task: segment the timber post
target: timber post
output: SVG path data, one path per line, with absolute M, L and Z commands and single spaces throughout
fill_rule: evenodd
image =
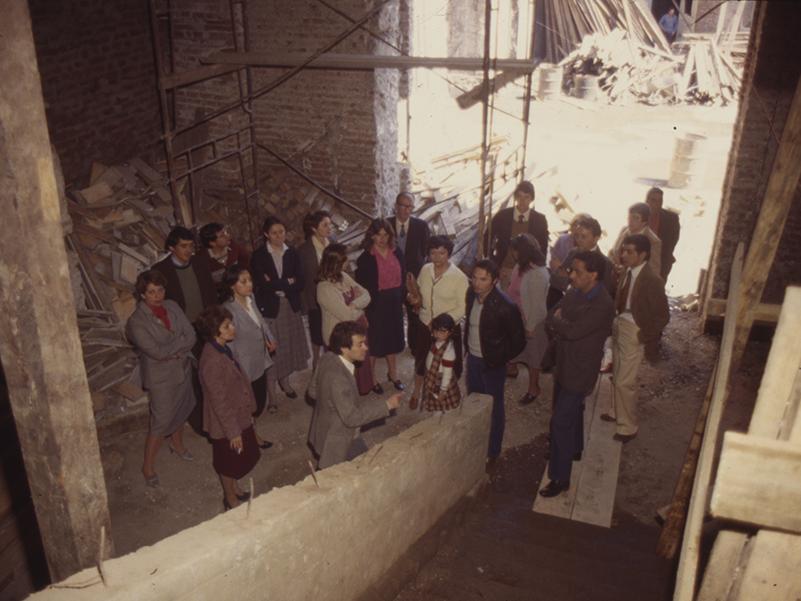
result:
M 108 505 L 91 400 L 84 367 L 69 276 L 57 190 L 29 12 L 27 2 L 0 0 L 0 77 L 5 84 L 0 87 L 0 201 L 4 223 L 0 244 L 0 355 L 8 386 L 8 390 L 51 579 L 57 581 L 93 564 L 113 550 L 109 536 L 100 553 L 101 528 L 110 533 Z

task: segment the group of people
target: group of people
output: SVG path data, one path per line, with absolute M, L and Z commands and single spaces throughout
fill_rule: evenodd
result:
M 668 316 L 663 283 L 672 262 L 672 246 L 657 236 L 673 227 L 671 218 L 650 211 L 662 197 L 652 190 L 648 202 L 632 206 L 628 223 L 608 258 L 597 249 L 601 226 L 590 215 L 579 215 L 551 249 L 547 267 L 548 227 L 544 216 L 531 208 L 535 194 L 533 184 L 523 181 L 514 192 L 514 206 L 497 212 L 488 228 L 486 243 L 490 258 L 476 261 L 468 277 L 451 259 L 454 243 L 446 236 L 432 236 L 426 223 L 412 216 L 414 197 L 407 192 L 397 195 L 394 216 L 370 222 L 352 273 L 347 248 L 332 239 L 331 214 L 313 211 L 303 221 L 304 242 L 295 248 L 287 243 L 286 225 L 275 215 L 263 223 L 264 242 L 249 257 L 221 223 L 208 224 L 198 231 L 202 248 L 196 254 L 194 233 L 183 227 L 173 228 L 166 240 L 167 257 L 139 275 L 136 285 L 139 302 L 127 325 L 127 335 L 140 356 L 142 383 L 149 393 L 151 416 L 142 469 L 147 486 L 160 486 L 155 467 L 157 452 L 166 437 L 171 452 L 184 461 L 195 460 L 182 441 L 183 424 L 196 414 L 213 447 L 213 466 L 221 481 L 226 510 L 250 497 L 238 484 L 272 443 L 260 436 L 254 424 L 261 413 L 278 411 L 278 389 L 290 400 L 298 397 L 290 378 L 311 363 L 314 371 L 306 394 L 314 405 L 308 440 L 321 468 L 351 459 L 367 448 L 358 434 L 361 426 L 389 415 L 399 405 L 406 386 L 399 377 L 397 357 L 408 345 L 414 358 L 414 387 L 408 402 L 410 409 L 445 413 L 461 404 L 460 379 L 465 371 L 467 393 L 488 393 L 493 401 L 487 456 L 490 464 L 500 455 L 505 427 L 504 388 L 510 366 L 521 364 L 529 370 L 529 385 L 520 403 L 527 406 L 540 396 L 539 371 L 555 355 L 555 384 L 549 471 L 551 482 L 541 494 L 557 494 L 569 486 L 570 464 L 582 451 L 581 413 L 584 397 L 595 384 L 607 336 L 613 338 L 616 399 L 614 413 L 604 416 L 618 422 L 618 436 L 623 442 L 636 436 L 636 371 L 643 354 L 651 359 Z M 386 379 L 378 378 L 378 358 L 386 362 Z M 385 384 L 396 391 L 382 399 Z

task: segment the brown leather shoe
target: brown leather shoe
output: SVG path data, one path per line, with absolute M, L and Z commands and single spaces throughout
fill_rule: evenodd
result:
M 409 401 L 408 405 L 410 410 L 416 410 L 418 407 L 418 399 L 416 396 L 412 395 Z

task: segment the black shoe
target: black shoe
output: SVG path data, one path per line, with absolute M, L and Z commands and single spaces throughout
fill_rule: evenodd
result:
M 619 434 L 614 434 L 613 439 L 624 444 L 628 443 L 636 437 L 636 434 L 627 435 Z
M 555 480 L 551 480 L 543 489 L 539 491 L 539 494 L 544 497 L 548 498 L 556 496 L 570 489 L 570 481 L 564 482 Z
M 396 390 L 401 391 L 405 390 L 405 385 L 399 380 L 391 380 L 392 383 Z
M 522 406 L 524 406 L 530 404 L 535 401 L 538 397 L 538 395 L 534 395 L 527 393 L 525 395 L 518 400 L 518 404 Z
M 272 447 L 273 443 L 270 441 L 265 440 L 257 445 L 261 449 L 268 449 Z
M 239 501 L 244 502 L 251 498 L 251 493 L 246 491 L 241 494 L 236 495 L 239 500 Z
M 297 393 L 290 387 L 289 386 L 286 390 L 279 380 L 278 385 L 279 387 L 285 396 L 290 399 L 294 399 L 297 398 Z
M 224 498 L 223 501 L 224 510 L 227 511 L 231 509 L 231 505 L 230 504 L 226 498 Z
M 378 383 L 372 388 L 372 392 L 379 395 L 384 393 L 383 387 Z

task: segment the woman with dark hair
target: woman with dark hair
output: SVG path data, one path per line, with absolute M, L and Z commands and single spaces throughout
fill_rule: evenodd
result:
M 511 251 L 515 260 L 507 293 L 520 309 L 526 329 L 526 345 L 523 351 L 509 363 L 523 363 L 528 367 L 529 379 L 527 392 L 518 402 L 522 405 L 526 405 L 534 401 L 540 393 L 539 381 L 540 367 L 548 342 L 545 326 L 545 320 L 547 316 L 547 298 L 550 276 L 545 264 L 545 257 L 536 239 L 531 234 L 526 233 L 516 236 L 511 242 Z
M 276 383 L 272 360 L 270 353 L 275 351 L 277 346 L 274 337 L 262 315 L 258 310 L 252 294 L 253 284 L 249 271 L 236 265 L 228 267 L 222 282 L 221 299 L 224 308 L 230 312 L 238 336 L 229 344 L 239 358 L 241 368 L 250 379 L 257 407 L 253 415 L 255 419 L 261 415 L 266 405 L 269 412 L 275 412 L 273 401 L 276 397 Z M 269 448 L 273 444 L 259 439 L 260 448 Z
M 324 343 L 330 347 L 330 336 L 335 326 L 342 321 L 354 321 L 367 329 L 368 323 L 364 312 L 371 300 L 371 294 L 344 271 L 347 261 L 346 246 L 333 242 L 324 251 L 318 275 L 317 300 L 322 312 L 322 330 Z M 361 395 L 369 393 L 375 385 L 370 362 L 365 360 L 355 371 L 358 390 Z
M 417 279 L 417 291 L 408 295 L 409 304 L 417 308 L 420 320 L 423 326 L 416 337 L 415 348 L 413 352 L 415 360 L 415 379 L 414 390 L 408 406 L 413 410 L 417 408 L 423 385 L 426 368 L 426 360 L 433 341 L 431 326 L 432 319 L 441 313 L 448 313 L 456 324 L 452 338 L 457 355 L 461 355 L 462 351 L 460 322 L 464 318 L 466 309 L 466 294 L 469 286 L 467 276 L 449 260 L 453 249 L 453 242 L 446 236 L 438 235 L 430 238 L 428 244 L 428 253 L 430 261 L 423 266 Z
M 206 341 L 199 363 L 199 377 L 203 392 L 203 428 L 211 440 L 213 452 L 213 466 L 221 481 L 224 495 L 223 504 L 226 510 L 236 506 L 250 497 L 250 493 L 241 491 L 237 481 L 249 473 L 258 461 L 260 454 L 253 426 L 253 413 L 256 409 L 256 403 L 249 378 L 242 368 L 238 358 L 229 345 L 237 336 L 230 311 L 214 304 L 201 313 L 196 322 L 199 331 Z
M 170 438 L 169 450 L 185 461 L 193 460 L 192 454 L 185 448 L 182 438 L 183 425 L 195 406 L 196 401 L 192 383 L 192 349 L 196 340 L 195 331 L 178 304 L 165 298 L 166 279 L 160 271 L 149 270 L 139 274 L 135 287 L 140 299 L 126 326 L 127 337 L 136 349 L 139 356 L 143 386 L 148 392 L 150 404 L 150 420 L 149 431 L 146 441 L 142 471 L 147 486 L 159 487 L 159 480 L 155 470 L 155 459 L 164 438 Z
M 376 358 L 386 357 L 389 381 L 400 391 L 406 388 L 397 376 L 396 355 L 404 350 L 403 313 L 404 287 L 404 261 L 402 252 L 395 245 L 395 235 L 390 223 L 383 219 L 374 219 L 366 232 L 361 246 L 363 250 L 357 260 L 356 279 L 369 293 L 371 300 L 365 311 L 369 326 L 368 336 L 369 359 L 374 375 Z M 377 382 L 372 391 L 380 395 L 384 392 L 381 384 Z
M 301 295 L 302 309 L 307 316 L 310 339 L 312 344 L 312 352 L 313 368 L 316 368 L 321 349 L 324 344 L 322 337 L 322 321 L 321 312 L 316 299 L 316 278 L 323 252 L 330 242 L 332 222 L 330 212 L 323 210 L 318 210 L 306 215 L 303 221 L 303 228 L 305 240 L 297 249 L 300 260 L 304 284 Z
M 301 315 L 301 291 L 304 285 L 299 256 L 294 249 L 286 245 L 286 229 L 282 221 L 275 217 L 268 217 L 263 224 L 265 244 L 253 253 L 251 264 L 256 304 L 273 332 L 276 336 L 277 348 L 274 358 L 275 377 L 284 394 L 292 400 L 298 396 L 289 383 L 289 377 L 293 372 L 305 370 L 308 366 L 309 350 Z

